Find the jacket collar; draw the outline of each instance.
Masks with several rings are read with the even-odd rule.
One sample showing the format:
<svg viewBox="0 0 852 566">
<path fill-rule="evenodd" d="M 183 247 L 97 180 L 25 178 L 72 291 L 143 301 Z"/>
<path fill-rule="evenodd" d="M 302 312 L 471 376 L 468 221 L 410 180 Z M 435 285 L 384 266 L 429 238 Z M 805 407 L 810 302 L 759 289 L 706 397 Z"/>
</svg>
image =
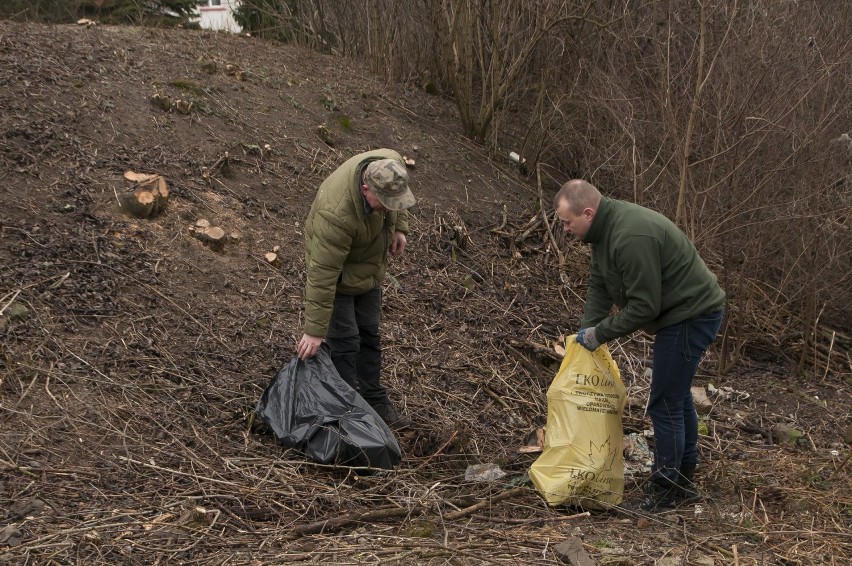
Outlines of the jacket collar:
<svg viewBox="0 0 852 566">
<path fill-rule="evenodd" d="M 357 211 L 360 218 L 364 219 L 372 213 L 372 209 L 363 194 L 361 188 L 363 181 L 363 172 L 370 160 L 361 163 L 356 167 L 353 182 L 353 188 L 352 197 Z"/>
<path fill-rule="evenodd" d="M 585 243 L 597 243 L 602 240 L 608 225 L 612 212 L 612 200 L 607 197 L 602 197 L 594 218 L 583 240 Z"/>
</svg>

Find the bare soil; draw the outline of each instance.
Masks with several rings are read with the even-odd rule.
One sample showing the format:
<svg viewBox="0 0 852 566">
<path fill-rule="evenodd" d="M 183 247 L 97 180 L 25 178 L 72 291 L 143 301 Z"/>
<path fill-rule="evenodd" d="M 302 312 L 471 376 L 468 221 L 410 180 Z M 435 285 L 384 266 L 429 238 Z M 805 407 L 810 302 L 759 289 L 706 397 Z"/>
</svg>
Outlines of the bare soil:
<svg viewBox="0 0 852 566">
<path fill-rule="evenodd" d="M 342 60 L 251 38 L 187 30 L 0 24 L 0 557 L 0 564 L 280 564 L 289 562 L 420 564 L 553 564 L 558 543 L 576 536 L 596 564 L 837 565 L 852 563 L 849 367 L 803 376 L 774 361 L 746 359 L 721 376 L 710 352 L 695 383 L 749 394 L 716 399 L 703 438 L 699 485 L 709 497 L 702 504 L 648 517 L 548 507 L 523 477 L 537 454 L 518 451 L 546 421 L 546 391 L 560 361 L 553 344 L 575 329 L 582 309 L 587 253 L 581 246 L 562 242 L 563 266 L 540 208 L 564 179 L 535 180 L 461 137 L 452 101 L 386 82 Z M 347 468 L 319 466 L 284 448 L 252 421 L 253 407 L 267 383 L 292 357 L 301 326 L 303 222 L 317 186 L 336 166 L 357 151 L 393 147 L 415 161 L 411 179 L 417 196 L 407 254 L 393 263 L 384 290 L 385 379 L 394 402 L 415 421 L 413 429 L 399 435 L 405 458 L 394 472 L 363 474 Z M 129 218 L 115 206 L 126 170 L 164 175 L 171 194 L 165 212 L 151 219 Z M 649 429 L 641 406 L 649 384 L 643 366 L 650 341 L 637 335 L 612 347 L 633 399 L 623 418 L 628 433 Z M 485 484 L 464 479 L 468 465 L 496 463 L 508 476 Z M 212 249 L 191 230 L 201 218 L 228 234 L 221 249 Z M 805 433 L 798 444 L 784 443 L 781 424 Z M 639 494 L 640 473 L 628 482 L 627 496 Z"/>
</svg>

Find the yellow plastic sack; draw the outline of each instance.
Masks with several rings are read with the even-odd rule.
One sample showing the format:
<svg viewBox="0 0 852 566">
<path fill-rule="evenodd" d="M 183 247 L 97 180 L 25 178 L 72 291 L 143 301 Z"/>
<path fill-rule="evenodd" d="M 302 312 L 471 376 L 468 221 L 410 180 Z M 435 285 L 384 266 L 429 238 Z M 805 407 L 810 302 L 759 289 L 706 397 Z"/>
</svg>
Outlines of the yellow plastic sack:
<svg viewBox="0 0 852 566">
<path fill-rule="evenodd" d="M 605 344 L 592 353 L 577 343 L 573 335 L 566 340 L 566 353 L 560 368 L 547 392 L 548 410 L 544 448 L 542 454 L 531 466 L 529 474 L 535 487 L 550 505 L 568 504 L 593 509 L 607 508 L 621 503 L 624 485 L 621 414 L 626 401 L 626 392 L 619 371 Z"/>
</svg>

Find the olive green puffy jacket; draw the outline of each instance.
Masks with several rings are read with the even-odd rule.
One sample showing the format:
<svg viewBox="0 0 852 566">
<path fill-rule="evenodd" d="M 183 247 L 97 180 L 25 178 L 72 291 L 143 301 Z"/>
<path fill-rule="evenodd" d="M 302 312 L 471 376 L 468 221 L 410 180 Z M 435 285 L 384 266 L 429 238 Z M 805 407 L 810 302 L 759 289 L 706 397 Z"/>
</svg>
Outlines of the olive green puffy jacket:
<svg viewBox="0 0 852 566">
<path fill-rule="evenodd" d="M 367 212 L 360 188 L 363 168 L 371 161 L 390 158 L 403 162 L 399 153 L 389 149 L 380 149 L 357 155 L 347 160 L 321 184 L 309 213 L 305 227 L 305 242 L 307 277 L 305 296 L 305 316 L 304 333 L 313 336 L 326 336 L 336 293 L 355 295 L 362 294 L 376 287 L 384 276 L 387 266 L 388 249 L 395 231 L 408 232 L 408 211 Z"/>
</svg>

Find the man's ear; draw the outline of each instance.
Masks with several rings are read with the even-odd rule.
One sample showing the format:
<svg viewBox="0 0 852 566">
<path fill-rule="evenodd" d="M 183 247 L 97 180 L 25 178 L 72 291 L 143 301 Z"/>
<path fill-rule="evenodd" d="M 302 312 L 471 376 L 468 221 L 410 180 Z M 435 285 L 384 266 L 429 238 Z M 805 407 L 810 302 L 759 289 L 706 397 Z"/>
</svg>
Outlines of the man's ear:
<svg viewBox="0 0 852 566">
<path fill-rule="evenodd" d="M 590 220 L 594 218 L 595 214 L 595 210 L 591 208 L 585 208 L 583 211 L 583 215 L 590 219 Z"/>
</svg>

